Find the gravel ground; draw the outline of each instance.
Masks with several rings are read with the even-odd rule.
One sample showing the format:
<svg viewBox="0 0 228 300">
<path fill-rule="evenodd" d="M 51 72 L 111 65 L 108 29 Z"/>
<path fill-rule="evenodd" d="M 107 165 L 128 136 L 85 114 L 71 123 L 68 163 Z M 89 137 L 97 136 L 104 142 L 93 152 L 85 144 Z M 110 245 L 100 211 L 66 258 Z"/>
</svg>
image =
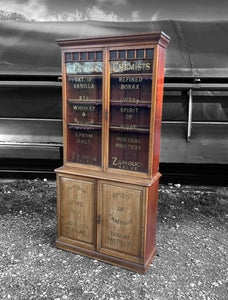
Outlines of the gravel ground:
<svg viewBox="0 0 228 300">
<path fill-rule="evenodd" d="M 0 299 L 19 299 L 23 300 L 34 299 L 80 299 L 84 300 L 95 299 L 149 299 L 153 300 L 178 299 L 186 299 L 227 300 L 228 290 L 227 226 L 228 214 L 228 188 L 222 187 L 205 187 L 173 185 L 160 185 L 159 196 L 159 212 L 157 226 L 157 243 L 158 253 L 145 275 L 140 274 L 55 248 L 56 230 L 56 181 L 38 180 L 0 180 Z"/>
</svg>

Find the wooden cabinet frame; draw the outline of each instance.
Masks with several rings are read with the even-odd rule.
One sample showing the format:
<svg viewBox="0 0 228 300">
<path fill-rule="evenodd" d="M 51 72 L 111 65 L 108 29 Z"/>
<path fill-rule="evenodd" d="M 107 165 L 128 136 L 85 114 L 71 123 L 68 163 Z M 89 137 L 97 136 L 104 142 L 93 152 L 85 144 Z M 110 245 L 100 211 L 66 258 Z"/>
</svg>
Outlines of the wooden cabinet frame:
<svg viewBox="0 0 228 300">
<path fill-rule="evenodd" d="M 63 167 L 57 169 L 58 228 L 57 247 L 85 255 L 131 269 L 143 273 L 147 270 L 156 252 L 155 246 L 158 185 L 160 175 L 158 171 L 164 74 L 165 52 L 169 39 L 164 33 L 145 33 L 141 34 L 83 39 L 70 39 L 57 41 L 61 48 L 62 54 L 64 163 Z"/>
</svg>

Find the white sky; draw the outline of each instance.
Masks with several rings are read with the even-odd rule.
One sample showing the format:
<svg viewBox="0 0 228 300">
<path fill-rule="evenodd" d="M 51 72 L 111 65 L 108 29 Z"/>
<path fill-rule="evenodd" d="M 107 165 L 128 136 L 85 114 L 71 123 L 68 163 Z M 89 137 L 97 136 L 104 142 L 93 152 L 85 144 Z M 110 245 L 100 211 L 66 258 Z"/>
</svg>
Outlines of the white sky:
<svg viewBox="0 0 228 300">
<path fill-rule="evenodd" d="M 166 19 L 187 20 L 228 19 L 228 0 L 149 0 L 38 0 L 0 0 L 0 9 L 20 12 L 31 18 L 37 18 L 41 19 L 46 17 L 47 15 L 67 12 L 71 13 L 77 10 L 82 11 L 88 7 L 92 8 L 94 6 L 107 13 L 111 13 L 122 19 L 127 20 L 140 21 Z"/>
</svg>

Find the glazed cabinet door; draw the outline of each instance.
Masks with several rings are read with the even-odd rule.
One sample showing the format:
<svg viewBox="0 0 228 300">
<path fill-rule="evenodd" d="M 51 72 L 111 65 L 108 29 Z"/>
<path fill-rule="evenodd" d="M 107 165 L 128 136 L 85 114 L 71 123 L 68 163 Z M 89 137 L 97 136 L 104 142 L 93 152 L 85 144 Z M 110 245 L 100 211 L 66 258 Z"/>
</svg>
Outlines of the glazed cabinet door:
<svg viewBox="0 0 228 300">
<path fill-rule="evenodd" d="M 149 171 L 149 167 L 150 163 L 149 158 L 151 154 L 150 149 L 151 108 L 152 102 L 152 93 L 153 67 L 154 48 L 131 48 L 126 50 L 120 49 L 110 51 L 110 106 L 109 129 L 109 149 L 108 166 L 112 172 L 119 171 L 117 172 L 129 171 L 137 172 L 137 177 L 141 172 L 141 176 L 145 176 Z"/>
<path fill-rule="evenodd" d="M 99 209 L 100 213 L 99 238 L 98 251 L 105 254 L 127 260 L 134 262 L 139 263 L 143 260 L 144 230 L 145 191 L 143 187 L 126 184 L 116 183 L 111 183 L 107 181 L 100 181 L 100 198 Z"/>
<path fill-rule="evenodd" d="M 103 53 L 102 49 L 92 49 L 89 51 L 75 50 L 71 52 L 66 52 L 64 57 L 65 61 L 64 69 L 65 71 L 65 83 L 64 92 L 65 101 L 64 105 L 65 109 L 65 135 L 67 139 L 65 157 L 66 162 L 72 165 L 76 163 L 86 167 L 102 167 L 102 120 L 103 100 L 104 96 L 103 89 Z"/>
<path fill-rule="evenodd" d="M 76 246 L 83 247 L 91 250 L 95 250 L 95 217 L 96 181 L 92 179 L 86 179 L 78 177 L 71 178 L 69 177 L 59 177 L 58 204 L 58 240 L 72 244 Z"/>
</svg>

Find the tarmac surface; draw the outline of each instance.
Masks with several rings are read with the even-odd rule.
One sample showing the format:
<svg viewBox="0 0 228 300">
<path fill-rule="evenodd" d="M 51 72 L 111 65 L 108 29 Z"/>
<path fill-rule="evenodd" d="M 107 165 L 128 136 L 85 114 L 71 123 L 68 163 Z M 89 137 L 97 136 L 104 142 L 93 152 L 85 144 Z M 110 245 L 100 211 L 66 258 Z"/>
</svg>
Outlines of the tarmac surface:
<svg viewBox="0 0 228 300">
<path fill-rule="evenodd" d="M 56 181 L 37 180 L 0 180 L 0 299 L 28 300 L 33 299 L 52 299 L 56 300 L 67 299 L 116 299 L 120 300 L 133 299 L 170 300 L 183 299 L 227 300 L 228 290 L 228 243 L 227 239 L 228 227 L 228 187 L 189 186 L 177 184 L 160 185 L 157 230 L 157 245 L 158 253 L 145 275 L 140 274 L 66 251 L 55 248 L 56 230 Z"/>
</svg>

